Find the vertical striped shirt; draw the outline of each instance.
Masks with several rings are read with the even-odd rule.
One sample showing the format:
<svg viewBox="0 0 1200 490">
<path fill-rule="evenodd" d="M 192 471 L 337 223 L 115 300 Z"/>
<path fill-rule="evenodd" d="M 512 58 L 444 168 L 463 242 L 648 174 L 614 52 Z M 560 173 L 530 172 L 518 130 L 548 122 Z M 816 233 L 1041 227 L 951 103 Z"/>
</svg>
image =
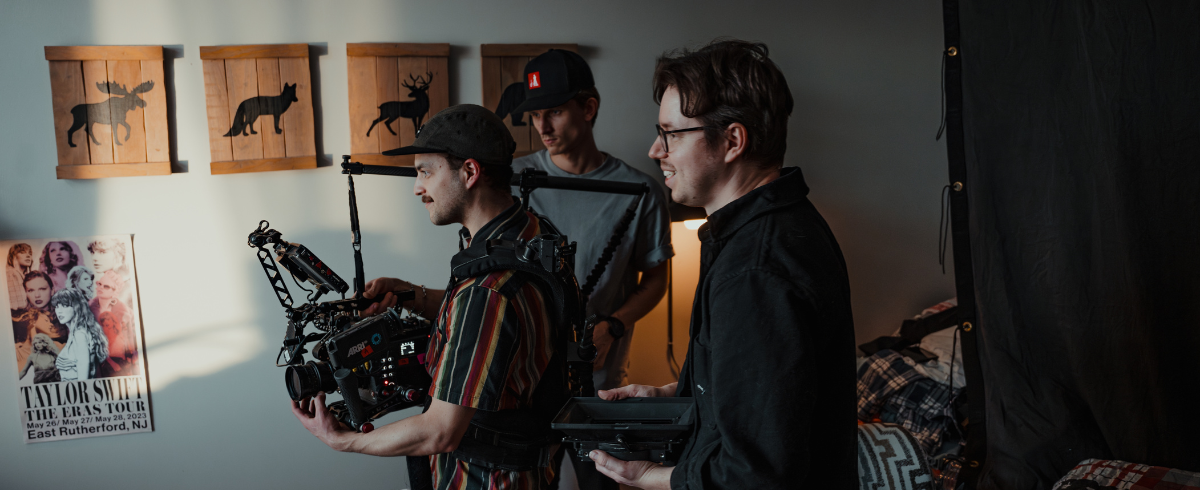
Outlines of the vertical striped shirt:
<svg viewBox="0 0 1200 490">
<path fill-rule="evenodd" d="M 547 303 L 549 298 L 518 272 L 502 270 L 453 282 L 447 291 L 429 347 L 427 368 L 433 379 L 429 393 L 438 400 L 486 411 L 494 411 L 530 407 L 532 395 L 554 352 L 555 333 Z M 439 454 L 430 459 L 434 488 L 441 490 L 514 489 L 536 489 L 545 487 L 552 470 L 520 472 L 488 469 L 457 460 L 450 454 Z M 471 241 L 471 246 L 461 254 L 483 255 L 488 239 L 528 239 L 544 232 L 538 218 L 514 205 L 483 227 Z"/>
</svg>

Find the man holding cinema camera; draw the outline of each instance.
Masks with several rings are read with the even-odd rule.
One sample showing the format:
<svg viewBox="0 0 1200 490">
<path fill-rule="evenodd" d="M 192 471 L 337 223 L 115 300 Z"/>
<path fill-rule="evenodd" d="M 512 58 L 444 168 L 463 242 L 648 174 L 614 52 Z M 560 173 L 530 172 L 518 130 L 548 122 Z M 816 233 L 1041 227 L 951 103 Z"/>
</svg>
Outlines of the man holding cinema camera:
<svg viewBox="0 0 1200 490">
<path fill-rule="evenodd" d="M 565 361 L 555 354 L 566 343 L 552 322 L 551 299 L 529 274 L 510 270 L 497 270 L 468 277 L 457 277 L 461 267 L 488 255 L 488 242 L 499 240 L 511 242 L 550 232 L 552 225 L 518 206 L 509 189 L 514 141 L 501 120 L 486 108 L 461 104 L 438 113 L 423 128 L 412 146 L 384 153 L 414 155 L 417 174 L 414 193 L 422 199 L 434 225 L 462 224 L 461 234 L 467 246 L 453 257 L 450 287 L 443 291 L 416 286 L 417 296 L 408 309 L 435 322 L 427 356 L 427 369 L 432 378 L 427 411 L 362 434 L 338 423 L 325 406 L 324 394 L 293 404 L 293 413 L 309 431 L 335 450 L 383 456 L 430 456 L 424 469 L 412 458 L 409 467 L 414 490 L 432 485 L 439 489 L 532 489 L 545 487 L 551 474 L 535 443 L 529 449 L 506 454 L 504 464 L 470 461 L 471 455 L 460 456 L 459 448 L 496 448 L 496 435 L 471 423 L 479 414 L 499 427 L 497 431 L 527 435 L 531 426 L 549 431 L 549 420 L 565 401 Z M 397 304 L 397 293 L 414 289 L 412 284 L 393 278 L 379 278 L 365 284 L 364 297 L 382 299 L 361 313 L 366 318 Z M 533 417 L 535 423 L 513 426 L 511 422 L 528 420 L 509 416 L 517 412 Z"/>
<path fill-rule="evenodd" d="M 659 59 L 654 78 L 654 95 L 660 105 L 658 134 L 649 157 L 659 160 L 674 201 L 707 209 L 709 222 L 700 228 L 701 265 L 687 358 L 679 382 L 661 387 L 634 385 L 599 392 L 607 400 L 651 396 L 693 397 L 696 419 L 690 438 L 674 468 L 647 462 L 624 462 L 597 450 L 590 454 L 599 471 L 624 484 L 647 489 L 704 489 L 795 488 L 817 484 L 822 488 L 853 488 L 857 485 L 854 350 L 849 288 L 845 262 L 831 230 L 806 196 L 808 189 L 798 168 L 782 168 L 793 100 L 782 73 L 768 57 L 766 45 L 734 40 L 715 42 L 699 50 L 671 53 Z"/>
</svg>

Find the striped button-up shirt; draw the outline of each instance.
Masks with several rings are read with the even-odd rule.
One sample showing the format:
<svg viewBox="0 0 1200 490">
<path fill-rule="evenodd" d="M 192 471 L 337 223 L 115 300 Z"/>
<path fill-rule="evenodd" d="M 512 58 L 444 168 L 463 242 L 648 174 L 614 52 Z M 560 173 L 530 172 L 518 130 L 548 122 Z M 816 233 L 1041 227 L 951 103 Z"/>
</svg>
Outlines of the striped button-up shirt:
<svg viewBox="0 0 1200 490">
<path fill-rule="evenodd" d="M 530 407 L 532 395 L 554 352 L 554 331 L 547 304 L 548 297 L 514 271 L 496 271 L 485 275 L 463 279 L 449 286 L 430 344 L 428 370 L 433 380 L 429 393 L 436 399 L 462 406 L 491 411 Z M 547 472 L 490 470 L 458 460 L 450 454 L 438 454 L 430 460 L 434 485 L 436 489 L 535 489 L 544 487 L 551 474 Z M 488 239 L 528 239 L 544 232 L 536 216 L 514 205 L 482 228 L 464 253 L 481 253 L 475 247 L 485 247 Z"/>
</svg>

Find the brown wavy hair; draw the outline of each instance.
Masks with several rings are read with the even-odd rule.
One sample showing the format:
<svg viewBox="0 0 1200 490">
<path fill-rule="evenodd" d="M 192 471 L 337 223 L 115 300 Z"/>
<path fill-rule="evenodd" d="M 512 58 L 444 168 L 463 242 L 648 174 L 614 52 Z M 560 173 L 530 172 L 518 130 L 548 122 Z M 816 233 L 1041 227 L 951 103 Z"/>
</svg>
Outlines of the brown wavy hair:
<svg viewBox="0 0 1200 490">
<path fill-rule="evenodd" d="M 715 41 L 695 51 L 683 49 L 668 52 L 658 58 L 653 80 L 654 100 L 660 105 L 664 91 L 674 86 L 681 96 L 681 112 L 686 117 L 699 119 L 706 128 L 704 137 L 711 147 L 718 142 L 730 124 L 740 123 L 747 128 L 748 144 L 744 157 L 764 167 L 782 166 L 786 149 L 787 123 L 793 109 L 794 101 L 782 72 L 769 57 L 769 50 L 764 43 L 732 39 Z"/>
<path fill-rule="evenodd" d="M 21 268 L 15 264 L 16 255 L 22 253 L 28 253 L 32 255 L 32 247 L 26 243 L 19 243 L 12 246 L 8 252 L 7 265 Z M 28 272 L 27 270 L 22 272 Z M 30 269 L 32 269 L 31 265 Z"/>
</svg>

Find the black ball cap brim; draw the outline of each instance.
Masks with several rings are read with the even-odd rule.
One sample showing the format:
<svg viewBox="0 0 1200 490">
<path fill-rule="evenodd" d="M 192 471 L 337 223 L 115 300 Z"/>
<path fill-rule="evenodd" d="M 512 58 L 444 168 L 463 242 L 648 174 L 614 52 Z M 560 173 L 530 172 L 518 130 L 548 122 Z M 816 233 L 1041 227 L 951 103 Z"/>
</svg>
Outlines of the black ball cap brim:
<svg viewBox="0 0 1200 490">
<path fill-rule="evenodd" d="M 388 156 L 411 155 L 437 153 L 449 153 L 448 150 L 425 147 L 413 146 L 407 146 L 382 152 L 382 154 Z"/>
<path fill-rule="evenodd" d="M 541 97 L 527 99 L 514 109 L 513 113 L 520 113 L 538 110 L 542 110 L 554 108 L 565 104 L 576 96 L 580 90 L 576 90 L 566 93 L 546 95 Z"/>
</svg>

